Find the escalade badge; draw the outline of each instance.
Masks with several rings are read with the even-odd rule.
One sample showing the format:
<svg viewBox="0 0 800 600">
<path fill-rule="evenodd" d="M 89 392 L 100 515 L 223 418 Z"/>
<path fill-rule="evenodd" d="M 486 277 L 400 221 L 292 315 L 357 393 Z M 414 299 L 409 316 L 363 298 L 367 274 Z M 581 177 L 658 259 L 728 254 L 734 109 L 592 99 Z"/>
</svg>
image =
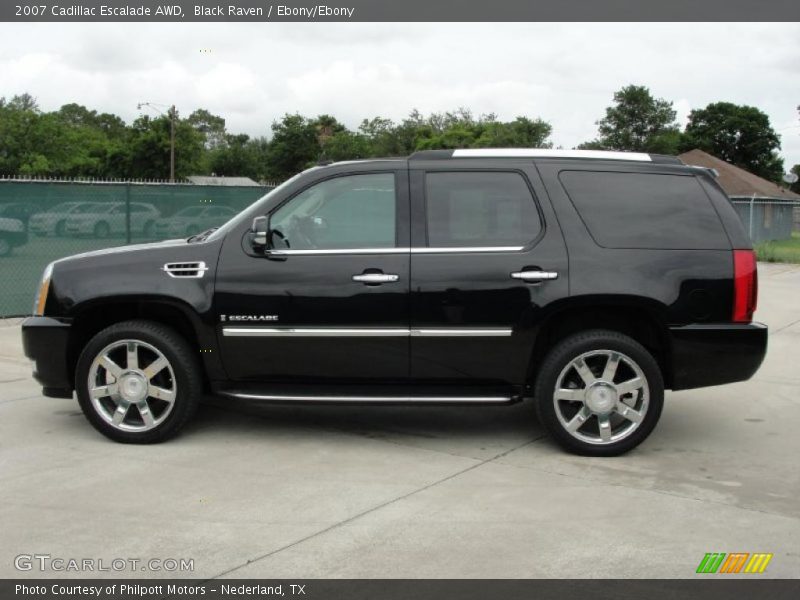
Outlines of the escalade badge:
<svg viewBox="0 0 800 600">
<path fill-rule="evenodd" d="M 226 315 L 222 314 L 220 317 L 220 322 L 233 322 L 237 321 L 254 322 L 270 322 L 278 321 L 278 315 Z"/>
</svg>

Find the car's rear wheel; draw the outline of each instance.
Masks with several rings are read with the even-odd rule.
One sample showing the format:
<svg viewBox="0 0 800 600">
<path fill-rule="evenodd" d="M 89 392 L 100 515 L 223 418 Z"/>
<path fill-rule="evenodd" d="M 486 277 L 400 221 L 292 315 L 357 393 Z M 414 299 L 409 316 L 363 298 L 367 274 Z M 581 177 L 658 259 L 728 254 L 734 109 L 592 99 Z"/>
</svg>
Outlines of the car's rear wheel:
<svg viewBox="0 0 800 600">
<path fill-rule="evenodd" d="M 12 245 L 10 241 L 4 237 L 0 235 L 0 256 L 7 256 L 11 254 L 12 250 Z"/>
<path fill-rule="evenodd" d="M 549 352 L 540 367 L 535 390 L 537 412 L 540 420 L 557 442 L 567 449 L 578 454 L 597 456 L 615 456 L 629 451 L 647 438 L 659 420 L 663 404 L 664 387 L 662 375 L 658 364 L 650 352 L 632 338 L 613 331 L 593 330 L 567 337 Z"/>
<path fill-rule="evenodd" d="M 153 443 L 163 441 L 177 434 L 194 413 L 202 392 L 202 385 L 197 357 L 186 340 L 174 330 L 159 323 L 141 320 L 134 320 L 113 325 L 96 334 L 83 350 L 76 367 L 76 386 L 79 402 L 86 417 L 99 432 L 116 441 L 130 443 Z"/>
<path fill-rule="evenodd" d="M 65 221 L 63 220 L 59 220 L 55 227 L 55 235 L 59 237 L 64 237 L 65 233 Z"/>
</svg>

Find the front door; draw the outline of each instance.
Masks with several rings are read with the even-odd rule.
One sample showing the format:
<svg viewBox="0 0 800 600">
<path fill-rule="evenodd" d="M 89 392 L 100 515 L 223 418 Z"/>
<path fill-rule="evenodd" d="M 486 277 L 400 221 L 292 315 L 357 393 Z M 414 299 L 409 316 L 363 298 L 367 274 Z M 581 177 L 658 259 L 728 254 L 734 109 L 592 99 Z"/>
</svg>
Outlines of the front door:
<svg viewBox="0 0 800 600">
<path fill-rule="evenodd" d="M 237 240 L 227 240 L 220 259 L 215 292 L 215 312 L 220 316 L 219 337 L 224 366 L 230 378 L 237 381 L 300 383 L 363 383 L 374 379 L 404 381 L 409 372 L 408 307 L 409 277 L 407 169 L 339 175 L 316 181 L 280 205 L 270 214 L 274 245 L 280 249 L 271 258 L 249 255 Z"/>
<path fill-rule="evenodd" d="M 415 379 L 441 383 L 454 382 L 491 385 L 524 384 L 538 324 L 549 304 L 568 295 L 568 262 L 564 241 L 532 164 L 516 169 L 415 169 L 411 172 L 413 240 L 411 259 L 411 374 Z"/>
</svg>

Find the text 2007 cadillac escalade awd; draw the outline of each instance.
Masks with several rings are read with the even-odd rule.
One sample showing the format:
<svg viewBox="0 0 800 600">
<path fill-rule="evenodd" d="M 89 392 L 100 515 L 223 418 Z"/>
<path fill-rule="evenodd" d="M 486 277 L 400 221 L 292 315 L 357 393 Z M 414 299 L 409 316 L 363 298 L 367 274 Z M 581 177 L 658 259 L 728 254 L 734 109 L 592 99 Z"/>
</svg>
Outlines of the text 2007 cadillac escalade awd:
<svg viewBox="0 0 800 600">
<path fill-rule="evenodd" d="M 651 433 L 661 414 L 665 389 L 679 390 L 746 380 L 758 370 L 767 349 L 767 328 L 752 321 L 757 295 L 756 265 L 751 245 L 734 210 L 709 170 L 683 165 L 677 158 L 632 153 L 511 149 L 422 151 L 407 158 L 347 162 L 309 169 L 278 187 L 220 228 L 184 239 L 94 252 L 59 260 L 47 267 L 35 303 L 35 315 L 23 323 L 24 346 L 46 395 L 71 397 L 73 389 L 88 420 L 107 437 L 121 442 L 154 443 L 175 435 L 190 418 L 203 392 L 266 402 L 449 404 L 507 404 L 532 395 L 541 422 L 558 442 L 571 451 L 592 455 L 616 455 L 635 447 Z"/>
</svg>

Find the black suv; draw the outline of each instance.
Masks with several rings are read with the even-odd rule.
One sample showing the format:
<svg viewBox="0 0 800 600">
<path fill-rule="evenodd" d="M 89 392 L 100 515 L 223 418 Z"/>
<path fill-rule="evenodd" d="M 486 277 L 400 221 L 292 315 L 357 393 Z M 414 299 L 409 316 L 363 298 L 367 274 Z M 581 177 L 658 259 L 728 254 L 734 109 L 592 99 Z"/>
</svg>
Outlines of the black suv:
<svg viewBox="0 0 800 600">
<path fill-rule="evenodd" d="M 418 152 L 408 158 L 345 162 L 312 168 L 287 181 L 221 227 L 189 238 L 94 252 L 56 261 L 46 269 L 31 317 L 23 323 L 24 346 L 46 395 L 70 397 L 74 389 L 86 417 L 102 434 L 121 442 L 152 443 L 171 437 L 187 422 L 204 392 L 264 402 L 300 403 L 507 404 L 532 395 L 542 424 L 567 449 L 589 455 L 615 455 L 633 448 L 649 435 L 661 415 L 665 388 L 676 390 L 747 380 L 758 370 L 767 349 L 767 328 L 751 321 L 757 296 L 756 266 L 751 244 L 730 202 L 707 169 L 683 165 L 677 158 L 643 154 L 585 151 L 474 149 Z"/>
</svg>

